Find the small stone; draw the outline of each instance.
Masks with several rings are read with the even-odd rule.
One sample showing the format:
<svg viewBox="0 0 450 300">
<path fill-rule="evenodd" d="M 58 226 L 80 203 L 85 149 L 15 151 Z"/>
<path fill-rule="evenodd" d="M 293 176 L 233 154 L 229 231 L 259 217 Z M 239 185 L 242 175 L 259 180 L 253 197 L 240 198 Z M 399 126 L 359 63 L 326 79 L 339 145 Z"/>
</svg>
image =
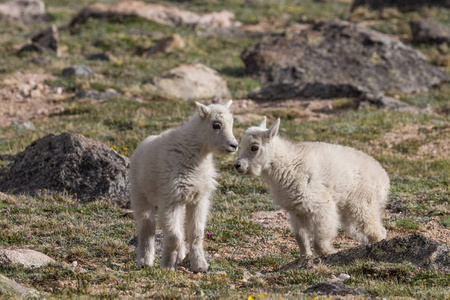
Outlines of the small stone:
<svg viewBox="0 0 450 300">
<path fill-rule="evenodd" d="M 31 121 L 12 121 L 11 123 L 17 127 L 19 129 L 30 130 L 34 130 L 36 129 L 34 125 Z"/>
<path fill-rule="evenodd" d="M 349 295 L 347 294 L 356 295 L 360 295 L 367 294 L 367 291 L 363 288 L 352 288 L 340 282 L 336 282 L 332 283 L 319 283 L 306 289 L 304 292 L 305 293 L 321 294 L 328 295 Z"/>
<path fill-rule="evenodd" d="M 173 34 L 175 35 L 172 35 L 156 41 L 155 45 L 145 51 L 146 56 L 150 56 L 159 53 L 168 53 L 173 51 L 177 49 L 182 49 L 185 47 L 185 43 L 181 36 L 177 34 Z"/>
<path fill-rule="evenodd" d="M 65 77 L 94 77 L 95 75 L 91 68 L 83 64 L 79 65 L 75 65 L 67 68 L 62 69 L 62 76 Z"/>
<path fill-rule="evenodd" d="M 35 90 L 32 90 L 30 94 L 31 98 L 38 98 L 42 96 L 41 91 L 37 89 L 33 89 Z"/>
<path fill-rule="evenodd" d="M 74 261 L 71 263 L 72 267 L 77 267 L 78 263 L 77 261 Z"/>
<path fill-rule="evenodd" d="M 227 191 L 226 194 L 226 195 L 231 197 L 236 195 L 235 192 L 231 191 Z"/>
<path fill-rule="evenodd" d="M 350 279 L 350 276 L 347 274 L 343 273 L 342 272 L 339 276 L 334 278 L 329 281 L 330 283 L 339 282 L 344 282 L 346 280 Z"/>
<path fill-rule="evenodd" d="M 87 56 L 86 58 L 89 60 L 110 61 L 117 62 L 117 58 L 115 57 L 111 54 L 107 52 L 102 52 L 100 53 L 92 54 Z"/>
<path fill-rule="evenodd" d="M 120 94 L 118 92 L 113 89 L 108 89 L 104 92 L 100 92 L 95 90 L 87 89 L 89 90 L 83 90 L 76 93 L 75 98 L 78 99 L 86 99 L 88 98 L 98 100 L 109 100 L 113 98 L 118 97 Z"/>
<path fill-rule="evenodd" d="M 31 88 L 29 85 L 23 85 L 20 89 L 21 94 L 25 97 L 26 97 L 30 96 Z"/>
<path fill-rule="evenodd" d="M 6 201 L 7 195 L 1 192 L 0 193 L 0 200 L 4 201 L 5 199 Z"/>
</svg>

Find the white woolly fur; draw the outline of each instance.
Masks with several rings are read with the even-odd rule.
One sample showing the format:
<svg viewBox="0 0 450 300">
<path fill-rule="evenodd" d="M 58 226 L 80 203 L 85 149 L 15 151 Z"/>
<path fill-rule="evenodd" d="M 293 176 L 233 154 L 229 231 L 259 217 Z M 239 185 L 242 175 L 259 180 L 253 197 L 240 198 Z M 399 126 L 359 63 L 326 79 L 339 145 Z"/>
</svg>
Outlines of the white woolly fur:
<svg viewBox="0 0 450 300">
<path fill-rule="evenodd" d="M 379 163 L 369 155 L 350 147 L 320 142 L 308 142 L 294 143 L 278 136 L 279 119 L 267 130 L 265 117 L 259 126 L 248 128 L 241 140 L 241 153 L 235 164 L 237 172 L 244 175 L 262 176 L 269 185 L 272 196 L 275 202 L 287 211 L 295 238 L 300 248 L 301 254 L 312 255 L 310 240 L 313 236 L 313 247 L 317 255 L 323 255 L 335 252 L 332 242 L 340 225 L 352 236 L 362 243 L 380 241 L 387 235 L 382 223 L 382 211 L 389 195 L 390 184 L 388 175 Z"/>
<path fill-rule="evenodd" d="M 214 167 L 212 154 L 234 153 L 237 149 L 238 144 L 232 132 L 233 118 L 229 110 L 232 100 L 224 105 L 214 105 L 206 106 L 197 102 L 197 113 L 185 124 L 180 127 L 166 131 L 158 135 L 147 137 L 136 149 L 131 158 L 130 165 L 131 201 L 134 216 L 137 221 L 138 241 L 137 254 L 139 266 L 152 266 L 155 258 L 155 230 L 156 226 L 155 213 L 157 212 L 160 225 L 163 231 L 163 252 L 161 262 L 162 267 L 172 270 L 176 269 L 177 265 L 185 256 L 186 250 L 184 244 L 184 219 L 186 218 L 191 270 L 197 272 L 204 272 L 209 268 L 204 256 L 203 243 L 204 232 L 210 203 L 209 199 L 217 185 L 215 178 L 217 174 Z"/>
</svg>

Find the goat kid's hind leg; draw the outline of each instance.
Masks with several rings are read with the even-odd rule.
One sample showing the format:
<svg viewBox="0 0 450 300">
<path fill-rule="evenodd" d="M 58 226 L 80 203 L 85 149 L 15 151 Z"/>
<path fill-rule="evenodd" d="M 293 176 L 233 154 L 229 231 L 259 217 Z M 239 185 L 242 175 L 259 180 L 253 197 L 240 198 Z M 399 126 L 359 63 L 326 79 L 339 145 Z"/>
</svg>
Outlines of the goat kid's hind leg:
<svg viewBox="0 0 450 300">
<path fill-rule="evenodd" d="M 163 250 L 161 262 L 162 267 L 170 270 L 174 270 L 177 268 L 177 264 L 184 259 L 186 251 L 184 241 L 184 229 L 183 231 L 185 207 L 182 205 L 174 204 L 161 210 L 160 215 L 161 226 L 163 230 Z"/>
<path fill-rule="evenodd" d="M 189 245 L 190 249 L 189 254 L 190 261 L 191 271 L 196 272 L 206 272 L 209 267 L 205 257 L 203 246 L 204 231 L 206 225 L 209 208 L 209 201 L 206 197 L 206 199 L 202 199 L 197 203 L 193 205 L 188 205 L 186 213 L 187 217 L 187 226 Z"/>
<path fill-rule="evenodd" d="M 339 218 L 335 204 L 331 200 L 317 208 L 317 210 L 313 216 L 312 220 L 314 228 L 314 250 L 319 256 L 331 254 L 336 252 L 336 251 L 332 244 L 332 239 L 337 235 L 337 231 L 339 224 Z"/>
<path fill-rule="evenodd" d="M 289 218 L 296 241 L 300 249 L 300 255 L 312 255 L 311 247 L 310 242 L 310 229 L 311 231 L 310 221 L 304 216 L 300 216 L 294 213 L 289 212 Z"/>
<path fill-rule="evenodd" d="M 137 220 L 138 244 L 137 249 L 137 262 L 139 266 L 153 266 L 155 255 L 155 231 L 156 227 L 155 216 L 155 209 L 151 210 L 148 210 L 144 213 L 140 213 L 134 212 Z"/>
</svg>

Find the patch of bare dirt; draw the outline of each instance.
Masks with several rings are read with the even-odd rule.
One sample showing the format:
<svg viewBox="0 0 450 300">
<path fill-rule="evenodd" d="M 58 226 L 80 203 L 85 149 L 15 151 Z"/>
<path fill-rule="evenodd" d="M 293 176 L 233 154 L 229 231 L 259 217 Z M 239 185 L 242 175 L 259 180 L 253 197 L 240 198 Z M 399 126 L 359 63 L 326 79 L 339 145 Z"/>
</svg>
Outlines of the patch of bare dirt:
<svg viewBox="0 0 450 300">
<path fill-rule="evenodd" d="M 385 134 L 383 139 L 381 140 L 384 145 L 379 145 L 382 147 L 387 148 L 408 156 L 409 158 L 414 159 L 426 157 L 450 157 L 450 125 L 440 126 L 430 125 L 426 126 L 414 124 L 402 124 L 393 130 Z"/>
<path fill-rule="evenodd" d="M 64 109 L 62 103 L 65 97 L 61 88 L 53 89 L 49 86 L 45 84 L 45 80 L 52 79 L 53 76 L 46 74 L 29 74 L 17 73 L 12 77 L 6 78 L 0 82 L 0 127 L 8 126 L 13 121 L 28 121 L 36 119 L 41 119 L 49 116 L 53 114 L 61 113 Z"/>
</svg>

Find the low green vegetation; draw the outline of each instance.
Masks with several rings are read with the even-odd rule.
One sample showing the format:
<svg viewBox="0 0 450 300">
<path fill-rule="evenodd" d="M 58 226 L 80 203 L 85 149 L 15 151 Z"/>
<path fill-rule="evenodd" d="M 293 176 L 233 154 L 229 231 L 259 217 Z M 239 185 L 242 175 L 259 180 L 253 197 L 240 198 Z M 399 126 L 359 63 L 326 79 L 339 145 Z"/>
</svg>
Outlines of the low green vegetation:
<svg viewBox="0 0 450 300">
<path fill-rule="evenodd" d="M 176 272 L 161 270 L 157 258 L 155 267 L 144 269 L 136 267 L 134 248 L 128 244 L 135 235 L 135 223 L 130 212 L 105 202 L 82 203 L 72 196 L 0 196 L 0 248 L 28 248 L 42 252 L 57 260 L 56 264 L 31 270 L 18 266 L 0 266 L 0 273 L 22 284 L 33 287 L 51 299 L 76 299 L 134 297 L 161 299 L 204 298 L 233 299 L 305 299 L 318 297 L 301 293 L 308 287 L 346 272 L 352 277 L 345 283 L 352 287 L 364 287 L 374 298 L 409 297 L 421 299 L 448 299 L 449 274 L 420 269 L 410 264 L 387 264 L 364 261 L 337 267 L 317 267 L 311 270 L 298 270 L 282 273 L 274 272 L 287 263 L 299 257 L 293 235 L 286 229 L 261 224 L 255 221 L 253 214 L 260 211 L 271 212 L 280 210 L 272 201 L 267 187 L 261 178 L 239 177 L 233 169 L 234 157 L 219 157 L 215 162 L 220 172 L 219 187 L 212 200 L 212 206 L 205 237 L 205 248 L 212 258 L 208 274 L 193 274 L 182 268 Z M 128 157 L 145 137 L 182 124 L 194 113 L 194 103 L 163 97 L 150 92 L 145 87 L 145 81 L 183 63 L 201 63 L 218 70 L 228 83 L 233 99 L 244 98 L 260 84 L 247 75 L 240 54 L 247 47 L 256 43 L 258 39 L 198 35 L 192 28 L 167 26 L 136 18 L 127 19 L 120 23 L 91 19 L 75 31 L 64 27 L 76 13 L 91 1 L 46 0 L 48 12 L 60 29 L 62 57 L 50 57 L 50 63 L 40 64 L 35 62 L 36 54 L 16 55 L 17 45 L 23 44 L 35 31 L 46 28 L 47 24 L 31 26 L 0 22 L 0 79 L 9 78 L 17 72 L 54 74 L 54 78 L 45 81 L 52 88 L 62 87 L 70 96 L 63 100 L 64 112 L 44 119 L 32 120 L 37 130 L 29 131 L 14 126 L 0 127 L 0 174 L 7 171 L 11 164 L 10 156 L 15 155 L 36 139 L 50 133 L 75 132 L 102 142 Z M 266 112 L 270 123 L 281 116 L 281 134 L 295 141 L 321 141 L 352 146 L 367 152 L 381 162 L 390 175 L 392 191 L 388 205 L 394 207 L 385 218 L 388 229 L 394 232 L 421 232 L 429 230 L 430 223 L 448 232 L 449 223 L 450 177 L 448 97 L 450 85 L 446 84 L 423 94 L 397 96 L 402 100 L 420 107 L 429 104 L 436 113 L 431 115 L 354 108 L 355 99 L 340 99 L 334 103 L 340 114 L 316 121 L 306 121 L 301 111 L 274 108 Z M 281 1 L 197 0 L 192 1 L 158 1 L 198 12 L 205 12 L 227 9 L 235 13 L 238 21 L 248 24 L 278 20 L 282 14 L 290 15 L 286 25 L 338 17 L 359 22 L 376 20 L 374 28 L 390 34 L 409 35 L 407 20 L 426 15 L 444 24 L 450 24 L 450 10 L 428 10 L 404 14 L 394 10 L 383 14 L 359 10 L 350 14 L 350 1 Z M 141 56 L 140 51 L 154 44 L 155 37 L 131 35 L 131 31 L 179 33 L 186 42 L 186 49 L 148 57 Z M 72 94 L 86 88 L 102 91 L 112 87 L 122 95 L 107 102 L 74 101 Z M 60 77 L 62 68 L 79 63 L 87 64 L 100 76 L 90 79 L 68 79 Z M 442 66 L 449 51 L 431 46 L 419 46 L 431 63 Z M 87 61 L 85 55 L 110 50 L 118 59 L 114 62 Z M 239 139 L 248 124 L 235 123 L 235 136 Z M 411 127 L 412 138 L 406 138 L 402 129 Z M 0 298 L 11 296 L 0 288 Z M 429 146 L 436 148 L 435 152 L 422 150 Z M 417 138 L 420 128 L 426 128 L 420 132 L 426 138 Z"/>
</svg>

